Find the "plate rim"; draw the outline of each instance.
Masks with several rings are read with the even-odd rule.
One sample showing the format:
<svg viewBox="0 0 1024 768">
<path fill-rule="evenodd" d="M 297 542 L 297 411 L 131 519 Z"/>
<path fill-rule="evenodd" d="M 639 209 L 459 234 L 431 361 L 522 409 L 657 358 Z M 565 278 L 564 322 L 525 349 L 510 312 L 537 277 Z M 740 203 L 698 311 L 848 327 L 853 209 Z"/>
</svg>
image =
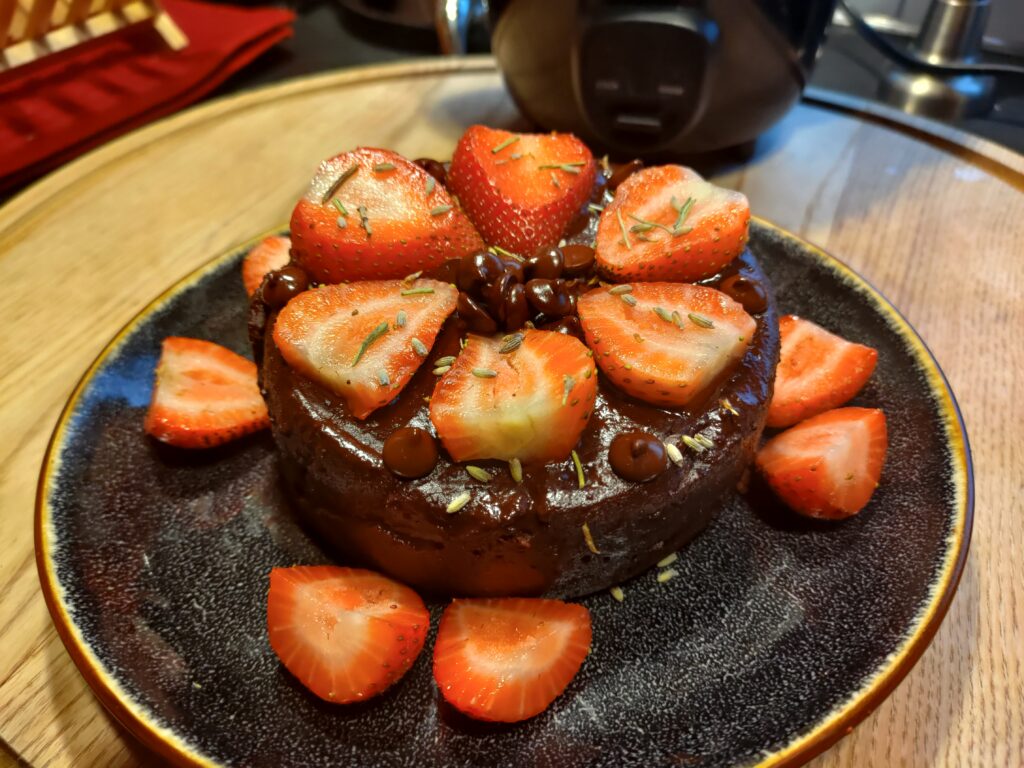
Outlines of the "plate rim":
<svg viewBox="0 0 1024 768">
<path fill-rule="evenodd" d="M 931 350 L 910 323 L 872 283 L 834 255 L 778 225 L 757 216 L 750 217 L 759 226 L 796 243 L 844 281 L 866 293 L 914 355 L 943 418 L 946 441 L 951 451 L 959 504 L 947 554 L 939 576 L 932 582 L 928 601 L 900 646 L 893 650 L 866 683 L 804 733 L 777 750 L 759 758 L 755 768 L 788 768 L 801 765 L 827 750 L 851 731 L 885 700 L 910 671 L 930 645 L 955 596 L 968 558 L 974 518 L 974 484 L 972 455 L 963 417 L 951 386 Z M 68 425 L 84 392 L 106 360 L 117 351 L 128 336 L 155 311 L 210 272 L 267 237 L 288 230 L 284 224 L 220 252 L 174 282 L 146 304 L 103 346 L 76 384 L 63 407 L 50 436 L 40 468 L 33 516 L 35 560 L 41 589 L 52 622 L 68 654 L 94 694 L 118 722 L 149 749 L 178 765 L 214 768 L 220 765 L 200 754 L 176 732 L 151 720 L 100 662 L 72 620 L 64 602 L 49 545 L 52 518 L 48 490 L 59 466 L 59 457 Z"/>
</svg>

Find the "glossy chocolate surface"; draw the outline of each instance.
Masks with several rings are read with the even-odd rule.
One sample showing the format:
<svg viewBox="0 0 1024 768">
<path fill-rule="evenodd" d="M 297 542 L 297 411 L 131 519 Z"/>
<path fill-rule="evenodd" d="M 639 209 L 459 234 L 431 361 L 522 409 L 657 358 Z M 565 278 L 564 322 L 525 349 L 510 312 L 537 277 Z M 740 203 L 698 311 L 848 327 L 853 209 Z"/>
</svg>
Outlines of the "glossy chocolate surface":
<svg viewBox="0 0 1024 768">
<path fill-rule="evenodd" d="M 469 595 L 542 594 L 576 596 L 611 586 L 647 568 L 703 529 L 736 485 L 752 457 L 762 429 L 778 353 L 777 315 L 769 293 L 769 308 L 756 318 L 758 327 L 749 350 L 731 375 L 693 409 L 666 410 L 630 398 L 601 377 L 594 412 L 577 448 L 587 484 L 580 490 L 572 461 L 523 468 L 524 482 L 514 483 L 504 462 L 475 462 L 495 477 L 485 485 L 468 480 L 464 467 L 442 454 L 432 473 L 417 481 L 402 480 L 387 470 L 382 455 L 384 442 L 396 431 L 411 426 L 433 432 L 426 401 L 436 382 L 429 361 L 457 353 L 466 322 L 453 315 L 442 329 L 428 359 L 395 401 L 361 421 L 352 418 L 340 398 L 288 368 L 269 337 L 264 341 L 261 374 L 289 494 L 297 513 L 338 553 L 384 571 L 417 588 L 436 593 Z M 703 433 L 715 446 L 701 454 L 684 449 L 684 459 L 645 484 L 622 479 L 609 462 L 608 447 L 618 434 L 640 430 L 662 438 Z M 749 251 L 730 266 L 730 272 L 767 287 L 767 279 Z M 472 493 L 471 501 L 456 514 L 446 514 L 447 502 L 465 491 Z M 590 552 L 581 532 L 586 522 L 600 553 Z M 735 416 L 718 402 L 725 397 L 739 413 Z M 577 237 L 591 237 L 592 225 Z"/>
</svg>

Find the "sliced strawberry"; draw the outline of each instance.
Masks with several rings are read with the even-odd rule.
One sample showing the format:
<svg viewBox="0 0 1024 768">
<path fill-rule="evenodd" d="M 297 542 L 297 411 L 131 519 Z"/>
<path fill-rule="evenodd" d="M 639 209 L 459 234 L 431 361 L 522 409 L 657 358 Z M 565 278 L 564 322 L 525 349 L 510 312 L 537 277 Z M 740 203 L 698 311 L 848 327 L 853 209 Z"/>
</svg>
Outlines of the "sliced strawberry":
<svg viewBox="0 0 1024 768">
<path fill-rule="evenodd" d="M 617 281 L 639 280 L 652 281 L 694 281 L 714 274 L 740 254 L 747 239 L 750 214 L 748 201 L 743 194 L 718 187 L 704 180 L 691 169 L 675 164 L 644 169 L 633 174 L 617 187 L 614 198 L 601 213 L 596 240 L 596 263 L 603 274 Z"/>
<path fill-rule="evenodd" d="M 150 405 L 145 418 L 144 430 L 158 440 L 183 448 L 205 448 L 219 445 L 269 426 L 269 416 L 257 384 L 257 371 L 254 363 L 215 343 L 183 337 L 168 337 L 163 342 Z"/>
<path fill-rule="evenodd" d="M 300 293 L 281 310 L 275 322 L 273 336 L 275 343 L 290 366 L 343 397 L 354 417 L 363 419 L 395 398 L 423 362 L 444 321 L 455 310 L 458 292 L 453 285 L 432 280 L 420 279 L 415 281 L 369 281 L 326 286 Z"/>
<path fill-rule="evenodd" d="M 677 283 L 638 283 L 630 285 L 594 290 L 579 298 L 578 311 L 588 345 L 593 351 L 601 371 L 622 390 L 646 402 L 662 406 L 685 406 L 726 375 L 733 364 L 743 356 L 752 340 L 756 324 L 739 303 L 723 293 L 706 286 Z"/>
<path fill-rule="evenodd" d="M 367 699 L 384 691 L 408 671 L 422 650 L 429 625 L 429 614 L 419 596 L 406 586 L 371 571 L 333 566 L 297 566 L 271 570 L 267 609 L 267 626 L 270 645 L 284 666 L 307 688 L 322 699 L 337 703 L 345 703 Z"/>
<path fill-rule="evenodd" d="M 464 133 L 455 150 L 446 182 L 487 242 L 520 254 L 531 255 L 540 248 L 556 245 L 571 221 L 591 195 L 596 172 L 596 164 L 588 148 L 571 134 L 520 134 L 474 125 Z"/>
<path fill-rule="evenodd" d="M 251 297 L 259 287 L 265 275 L 288 264 L 290 260 L 291 239 L 287 237 L 275 236 L 269 236 L 252 248 L 245 257 L 242 266 L 242 279 L 247 294 Z"/>
<path fill-rule="evenodd" d="M 873 373 L 877 360 L 877 351 L 872 348 L 848 341 L 827 331 L 810 321 L 788 314 L 779 321 L 781 341 L 780 359 L 777 370 L 773 398 L 768 409 L 767 424 L 772 427 L 785 427 L 844 404 L 857 394 Z"/>
<path fill-rule="evenodd" d="M 458 710 L 474 718 L 490 721 L 515 722 L 530 718 L 545 710 L 565 689 L 578 672 L 589 651 L 592 637 L 590 613 L 584 606 L 546 599 L 503 598 L 454 600 L 442 614 L 434 650 L 434 678 L 443 697 Z"/>
<path fill-rule="evenodd" d="M 886 420 L 882 410 L 848 407 L 829 411 L 806 420 L 768 441 L 757 454 L 756 465 L 774 491 L 791 509 L 807 516 L 830 519 L 844 518 L 857 513 L 867 504 L 879 482 L 887 448 Z"/>
<path fill-rule="evenodd" d="M 501 352 L 503 348 L 513 347 L 520 333 L 502 339 L 470 335 L 464 349 L 436 386 L 430 402 L 430 417 L 445 448 L 455 461 L 475 459 L 518 459 L 522 462 L 550 462 L 567 458 L 578 440 L 592 412 L 597 390 L 596 369 L 586 347 L 574 337 L 556 332 L 529 329 L 522 333 L 522 343 L 511 351 Z"/>
<path fill-rule="evenodd" d="M 297 204 L 290 219 L 294 258 L 316 282 L 330 283 L 357 280 L 400 278 L 482 249 L 483 241 L 443 186 L 420 167 L 390 150 L 359 148 L 323 162 L 304 197 Z"/>
</svg>

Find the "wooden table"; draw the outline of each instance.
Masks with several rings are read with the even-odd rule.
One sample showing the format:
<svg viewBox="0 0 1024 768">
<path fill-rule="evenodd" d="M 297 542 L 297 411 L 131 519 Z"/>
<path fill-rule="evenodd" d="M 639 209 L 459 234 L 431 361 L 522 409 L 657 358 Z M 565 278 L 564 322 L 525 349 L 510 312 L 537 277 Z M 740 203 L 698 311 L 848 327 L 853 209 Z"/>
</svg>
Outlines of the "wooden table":
<svg viewBox="0 0 1024 768">
<path fill-rule="evenodd" d="M 37 583 L 31 525 L 37 472 L 50 431 L 76 380 L 109 337 L 154 295 L 212 255 L 286 220 L 318 160 L 357 143 L 392 147 L 407 155 L 447 157 L 463 127 L 472 122 L 503 124 L 518 119 L 488 58 L 470 58 L 353 70 L 302 80 L 212 103 L 127 136 L 66 166 L 0 209 L 0 644 L 0 735 L 11 752 L 31 766 L 127 766 L 153 762 L 105 713 L 72 665 L 50 623 Z M 888 113 L 858 114 L 859 104 L 824 105 L 801 105 L 763 139 L 752 161 L 716 179 L 749 195 L 753 210 L 835 253 L 871 280 L 899 307 L 929 343 L 960 399 L 974 452 L 977 501 L 972 550 L 958 594 L 931 648 L 890 698 L 857 729 L 813 764 L 817 766 L 1024 766 L 1024 414 L 1020 380 L 1024 372 L 1024 157 L 951 130 L 896 124 Z"/>
</svg>

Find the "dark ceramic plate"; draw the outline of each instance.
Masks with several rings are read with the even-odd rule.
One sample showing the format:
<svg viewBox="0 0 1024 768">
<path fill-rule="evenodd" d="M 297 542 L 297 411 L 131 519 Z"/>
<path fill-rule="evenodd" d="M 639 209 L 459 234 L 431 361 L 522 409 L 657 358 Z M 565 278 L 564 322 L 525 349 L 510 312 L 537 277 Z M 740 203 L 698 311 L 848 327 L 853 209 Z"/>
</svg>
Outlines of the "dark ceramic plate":
<svg viewBox="0 0 1024 768">
<path fill-rule="evenodd" d="M 366 766 L 475 765 L 570 766 L 792 764 L 804 761 L 840 738 L 891 691 L 927 646 L 950 603 L 967 554 L 972 512 L 971 466 L 964 429 L 948 385 L 922 341 L 886 300 L 837 260 L 764 222 L 757 222 L 750 244 L 772 279 L 783 311 L 796 312 L 879 350 L 878 370 L 856 402 L 885 409 L 891 444 L 882 483 L 868 508 L 850 521 L 826 524 L 797 519 L 762 494 L 734 498 L 716 522 L 680 555 L 675 579 L 662 584 L 649 572 L 626 584 L 624 604 L 600 593 L 584 601 L 593 613 L 594 648 L 578 677 L 546 713 L 518 726 L 484 726 L 465 720 L 442 704 L 432 680 L 429 647 L 404 679 L 380 699 L 351 707 L 323 704 L 306 693 L 278 664 L 264 635 L 267 576 L 271 567 L 325 561 L 325 555 L 296 525 L 278 492 L 272 442 L 266 434 L 212 452 L 182 454 L 149 441 L 141 430 L 160 342 L 168 334 L 207 338 L 247 354 L 246 303 L 238 271 L 242 249 L 215 260 L 158 298 L 110 343 L 76 389 L 57 427 L 42 471 L 37 514 L 37 553 L 43 589 L 56 625 L 71 655 L 104 704 L 145 743 L 181 764 L 263 766 L 338 764 Z M 432 605 L 434 628 L 442 605 Z"/>
</svg>

